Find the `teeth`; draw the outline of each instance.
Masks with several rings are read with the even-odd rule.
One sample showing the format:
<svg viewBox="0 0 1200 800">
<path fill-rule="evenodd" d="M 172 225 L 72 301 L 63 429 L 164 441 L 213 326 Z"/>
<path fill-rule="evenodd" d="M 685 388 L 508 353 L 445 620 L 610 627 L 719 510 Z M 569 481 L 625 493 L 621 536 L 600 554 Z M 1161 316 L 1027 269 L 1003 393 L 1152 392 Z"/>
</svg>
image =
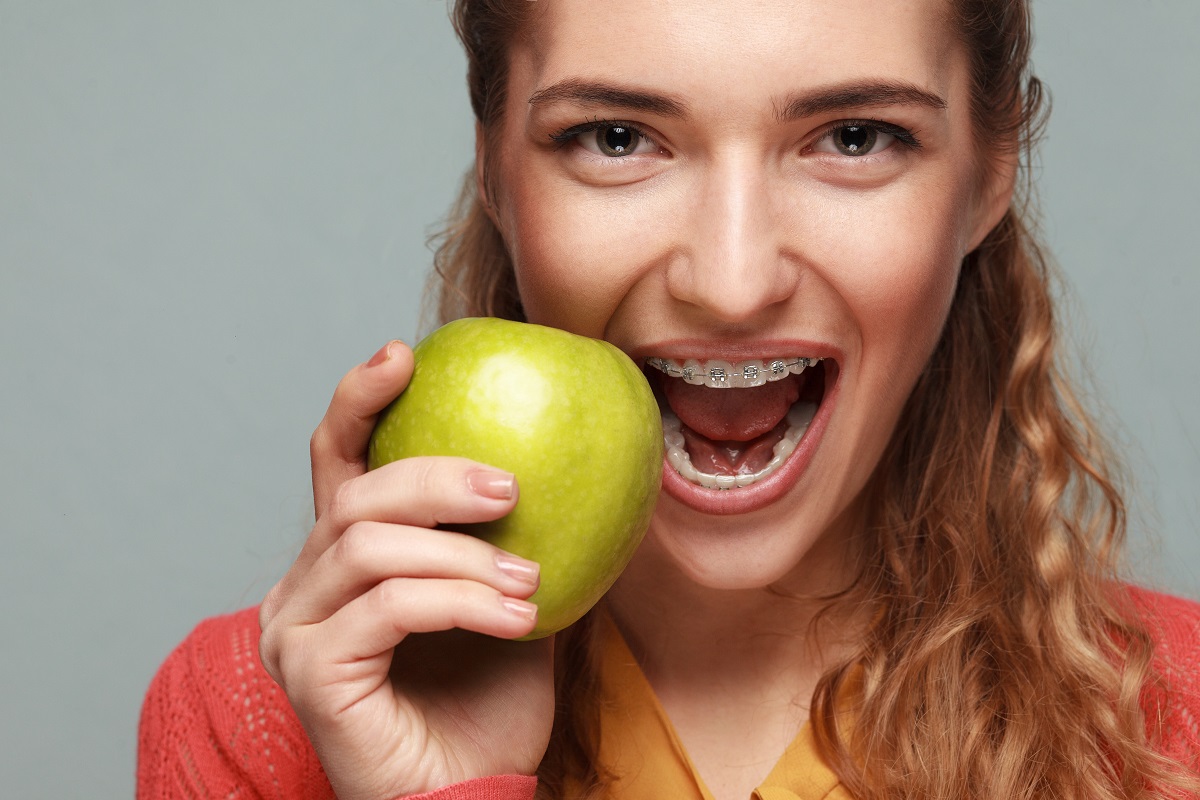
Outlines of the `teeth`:
<svg viewBox="0 0 1200 800">
<path fill-rule="evenodd" d="M 728 362 L 720 360 L 710 360 L 707 364 L 707 375 L 704 380 L 704 385 L 710 388 L 732 388 L 733 384 L 732 365 Z"/>
<path fill-rule="evenodd" d="M 680 475 L 691 482 L 707 488 L 727 490 L 749 486 L 767 477 L 777 470 L 793 452 L 809 426 L 817 410 L 817 403 L 801 402 L 794 405 L 787 415 L 788 426 L 783 437 L 773 448 L 773 456 L 769 463 L 757 472 L 733 475 L 720 475 L 701 472 L 693 465 L 685 448 L 681 422 L 675 414 L 669 411 L 662 411 L 662 420 L 667 461 Z"/>
<path fill-rule="evenodd" d="M 671 377 L 677 377 L 692 385 L 702 385 L 712 388 L 752 388 L 796 374 L 817 363 L 821 358 L 791 357 L 765 360 L 752 359 L 734 363 L 717 359 L 702 362 L 696 359 L 689 359 L 681 363 L 665 358 L 649 358 L 647 364 Z"/>
<path fill-rule="evenodd" d="M 701 472 L 692 463 L 686 449 L 680 421 L 670 410 L 662 413 L 665 451 L 668 463 L 687 480 L 707 488 L 728 490 L 750 486 L 774 473 L 793 452 L 810 425 L 817 409 L 815 402 L 796 403 L 787 413 L 788 426 L 782 439 L 774 446 L 772 460 L 757 472 L 733 475 L 720 475 Z M 712 388 L 750 388 L 798 374 L 822 359 L 813 357 L 791 357 L 762 360 L 754 359 L 736 362 L 714 359 L 702 362 L 694 358 L 681 362 L 663 358 L 649 358 L 647 364 L 671 377 L 680 378 L 691 385 L 702 385 Z"/>
<path fill-rule="evenodd" d="M 789 411 L 787 415 L 788 428 L 784 438 L 791 441 L 793 445 L 798 442 L 811 423 L 817 409 L 816 403 L 796 403 Z"/>
<path fill-rule="evenodd" d="M 741 362 L 734 367 L 735 374 L 741 378 L 743 386 L 748 387 L 755 387 L 764 385 L 767 381 L 767 372 L 762 361 L 755 360 Z"/>
</svg>

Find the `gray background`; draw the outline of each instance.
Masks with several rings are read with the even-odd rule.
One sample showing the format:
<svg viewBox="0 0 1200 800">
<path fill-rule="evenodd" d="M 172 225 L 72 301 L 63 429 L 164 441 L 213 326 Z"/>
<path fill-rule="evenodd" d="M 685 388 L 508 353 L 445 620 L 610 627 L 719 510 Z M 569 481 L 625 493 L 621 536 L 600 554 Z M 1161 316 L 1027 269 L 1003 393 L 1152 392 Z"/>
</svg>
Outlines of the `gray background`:
<svg viewBox="0 0 1200 800">
<path fill-rule="evenodd" d="M 136 720 L 142 693 L 160 661 L 200 618 L 255 603 L 289 564 L 310 523 L 307 440 L 340 376 L 390 337 L 415 335 L 420 287 L 430 260 L 424 241 L 450 202 L 471 154 L 471 121 L 463 87 L 463 66 L 440 0 L 212 0 L 187 4 L 105 0 L 0 0 L 0 525 L 5 549 L 0 560 L 0 787 L 14 797 L 119 797 L 132 795 Z M 1040 170 L 1047 234 L 1073 286 L 1072 332 L 1095 377 L 1092 401 L 1106 412 L 1138 484 L 1132 533 L 1141 581 L 1192 596 L 1200 595 L 1200 445 L 1197 307 L 1200 303 L 1200 143 L 1200 5 L 1191 0 L 1060 0 L 1039 4 L 1037 67 L 1054 91 L 1055 111 Z"/>
</svg>

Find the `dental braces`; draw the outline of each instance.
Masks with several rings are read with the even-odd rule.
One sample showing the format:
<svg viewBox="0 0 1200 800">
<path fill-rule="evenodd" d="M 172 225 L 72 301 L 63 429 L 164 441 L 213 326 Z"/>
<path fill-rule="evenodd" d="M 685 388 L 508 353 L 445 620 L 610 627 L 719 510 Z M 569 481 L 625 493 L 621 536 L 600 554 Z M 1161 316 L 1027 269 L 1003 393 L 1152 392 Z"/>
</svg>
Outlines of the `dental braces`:
<svg viewBox="0 0 1200 800">
<path fill-rule="evenodd" d="M 682 366 L 663 358 L 651 358 L 645 363 L 671 377 L 681 378 L 689 383 L 706 385 L 715 388 L 737 388 L 757 386 L 767 382 L 781 379 L 790 374 L 797 374 L 819 362 L 819 358 L 798 357 L 792 360 L 774 359 L 768 362 L 754 360 L 733 365 L 721 361 L 705 370 L 701 368 L 698 362 L 691 360 Z"/>
</svg>

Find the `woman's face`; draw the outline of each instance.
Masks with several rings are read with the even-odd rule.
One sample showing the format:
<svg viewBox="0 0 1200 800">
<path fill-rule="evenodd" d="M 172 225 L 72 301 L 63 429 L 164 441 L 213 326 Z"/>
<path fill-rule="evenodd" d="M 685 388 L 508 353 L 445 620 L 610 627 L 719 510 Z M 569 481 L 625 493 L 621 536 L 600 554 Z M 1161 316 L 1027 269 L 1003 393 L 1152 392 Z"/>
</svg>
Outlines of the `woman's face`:
<svg viewBox="0 0 1200 800">
<path fill-rule="evenodd" d="M 528 320 L 611 341 L 646 367 L 674 435 L 676 467 L 668 465 L 647 548 L 702 586 L 754 588 L 844 565 L 865 485 L 943 328 L 963 256 L 976 246 L 1008 205 L 1007 187 L 981 187 L 970 125 L 968 78 L 964 56 L 938 0 L 912 0 L 853 10 L 835 0 L 657 0 L 624 10 L 582 0 L 538 0 L 530 35 L 513 49 L 504 122 L 485 151 L 493 212 L 513 258 Z"/>
</svg>

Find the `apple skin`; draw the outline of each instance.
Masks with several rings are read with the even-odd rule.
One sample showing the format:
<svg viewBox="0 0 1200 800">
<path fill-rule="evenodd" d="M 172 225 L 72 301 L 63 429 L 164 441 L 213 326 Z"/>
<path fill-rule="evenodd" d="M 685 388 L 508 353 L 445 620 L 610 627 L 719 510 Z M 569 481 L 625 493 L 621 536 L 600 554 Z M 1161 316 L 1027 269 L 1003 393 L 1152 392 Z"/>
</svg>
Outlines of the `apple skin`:
<svg viewBox="0 0 1200 800">
<path fill-rule="evenodd" d="M 409 386 L 379 417 L 369 444 L 368 468 L 411 456 L 461 456 L 512 472 L 518 481 L 519 499 L 513 511 L 497 521 L 456 527 L 541 565 L 541 584 L 531 599 L 539 608 L 537 626 L 525 639 L 541 638 L 569 626 L 593 607 L 625 568 L 648 528 L 661 485 L 663 450 L 660 410 L 643 373 L 621 350 L 606 342 L 539 325 L 488 318 L 464 318 L 439 328 L 414 347 L 415 367 Z"/>
</svg>

